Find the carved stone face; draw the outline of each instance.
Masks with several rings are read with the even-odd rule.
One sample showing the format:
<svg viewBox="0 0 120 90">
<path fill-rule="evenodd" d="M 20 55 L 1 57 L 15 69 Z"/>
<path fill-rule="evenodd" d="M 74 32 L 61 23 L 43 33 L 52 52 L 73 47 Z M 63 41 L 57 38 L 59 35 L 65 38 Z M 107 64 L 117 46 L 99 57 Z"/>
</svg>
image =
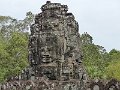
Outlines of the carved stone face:
<svg viewBox="0 0 120 90">
<path fill-rule="evenodd" d="M 52 62 L 52 53 L 51 55 L 52 51 L 52 47 L 44 46 L 46 47 L 41 47 L 41 58 L 43 63 L 47 63 Z"/>
<path fill-rule="evenodd" d="M 44 63 L 48 63 L 52 62 L 56 59 L 58 54 L 57 55 L 58 50 L 57 46 L 58 48 L 57 41 L 56 37 L 52 37 L 48 36 L 50 37 L 43 37 L 44 39 L 42 42 L 42 44 L 40 48 L 40 54 L 41 58 L 40 58 L 43 64 Z"/>
</svg>

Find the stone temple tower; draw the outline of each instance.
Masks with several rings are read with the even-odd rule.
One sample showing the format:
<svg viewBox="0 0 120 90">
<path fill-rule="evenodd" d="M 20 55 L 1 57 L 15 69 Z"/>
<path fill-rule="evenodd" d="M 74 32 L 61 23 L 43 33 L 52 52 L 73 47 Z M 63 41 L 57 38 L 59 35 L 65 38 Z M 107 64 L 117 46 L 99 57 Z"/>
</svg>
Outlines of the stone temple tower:
<svg viewBox="0 0 120 90">
<path fill-rule="evenodd" d="M 47 1 L 46 4 L 41 7 L 42 12 L 36 15 L 34 24 L 31 25 L 31 33 L 29 36 L 29 62 L 30 66 L 25 68 L 19 75 L 13 76 L 9 78 L 8 78 L 7 82 L 3 83 L 0 83 L 0 90 L 120 90 L 120 82 L 114 79 L 110 80 L 109 82 L 105 80 L 106 81 L 98 80 L 88 80 L 88 78 L 85 70 L 82 63 L 82 54 L 81 49 L 80 34 L 78 33 L 79 29 L 78 23 L 75 19 L 73 14 L 68 12 L 68 8 L 67 5 L 62 5 L 59 3 L 52 3 L 49 1 Z M 84 36 L 88 35 L 88 37 L 86 38 L 89 43 L 83 42 L 82 40 L 82 44 L 87 44 L 91 43 L 92 38 L 86 32 Z"/>
<path fill-rule="evenodd" d="M 31 34 L 29 38 L 29 62 L 33 72 L 32 73 L 30 77 L 34 76 L 36 78 L 40 77 L 44 77 L 48 78 L 49 81 L 54 83 L 58 83 L 62 85 L 61 89 L 56 89 L 59 90 L 83 90 L 84 88 L 84 80 L 86 80 L 86 74 L 82 64 L 82 56 L 81 49 L 80 34 L 78 33 L 79 29 L 78 23 L 75 19 L 74 15 L 72 13 L 68 13 L 68 6 L 66 5 L 62 5 L 59 3 L 52 3 L 49 1 L 47 1 L 46 4 L 41 7 L 42 12 L 36 15 L 35 18 L 35 22 L 31 27 Z M 65 87 L 67 88 L 68 87 L 70 89 L 64 89 Z M 77 87 L 76 89 L 74 88 Z"/>
</svg>

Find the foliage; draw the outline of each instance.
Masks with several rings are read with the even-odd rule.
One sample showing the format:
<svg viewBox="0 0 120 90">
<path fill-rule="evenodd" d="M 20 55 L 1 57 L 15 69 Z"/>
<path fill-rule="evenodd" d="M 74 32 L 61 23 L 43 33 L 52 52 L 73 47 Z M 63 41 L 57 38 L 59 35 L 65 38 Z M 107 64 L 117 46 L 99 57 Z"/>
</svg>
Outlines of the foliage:
<svg viewBox="0 0 120 90">
<path fill-rule="evenodd" d="M 0 81 L 3 81 L 4 79 L 4 78 L 6 71 L 6 67 L 3 66 L 5 65 L 9 62 L 5 62 L 8 60 L 9 55 L 5 49 L 6 48 L 6 44 L 1 36 L 0 37 Z"/>
<path fill-rule="evenodd" d="M 19 20 L 12 18 L 8 16 L 0 16 L 0 82 L 3 81 L 4 81 L 9 77 L 19 74 L 23 68 L 24 69 L 28 64 L 28 59 L 27 61 L 28 55 L 28 40 L 29 28 L 32 22 L 33 22 L 34 16 L 31 12 L 29 12 L 26 14 L 26 18 L 23 20 Z"/>
<path fill-rule="evenodd" d="M 109 66 L 107 67 L 106 68 L 106 72 L 105 72 L 107 76 L 107 79 L 116 78 L 114 79 L 120 80 L 120 58 L 118 61 L 114 61 L 110 62 Z"/>
<path fill-rule="evenodd" d="M 94 79 L 95 78 L 109 79 L 114 78 L 118 80 L 120 80 L 120 51 L 113 49 L 108 53 L 104 48 L 104 47 L 97 45 L 96 45 L 92 42 L 93 38 L 87 33 L 83 33 L 85 34 L 81 35 L 82 46 L 84 58 L 83 57 L 84 61 L 83 59 L 84 64 L 86 67 L 86 69 L 90 77 L 90 78 Z"/>
<path fill-rule="evenodd" d="M 81 35 L 82 47 L 84 58 L 83 57 L 83 62 L 90 77 L 90 78 L 95 79 L 93 78 L 98 78 L 102 79 L 100 78 L 105 78 L 106 76 L 105 71 L 105 67 L 109 66 L 108 65 L 109 59 L 110 58 L 109 55 L 104 48 L 104 47 L 97 45 L 96 45 L 92 42 L 93 38 L 87 33 L 85 33 Z"/>
<path fill-rule="evenodd" d="M 109 52 L 110 58 L 109 66 L 107 67 L 106 68 L 105 74 L 106 72 L 107 75 L 108 80 L 109 79 L 114 78 L 118 80 L 120 80 L 120 51 L 113 49 Z"/>
</svg>

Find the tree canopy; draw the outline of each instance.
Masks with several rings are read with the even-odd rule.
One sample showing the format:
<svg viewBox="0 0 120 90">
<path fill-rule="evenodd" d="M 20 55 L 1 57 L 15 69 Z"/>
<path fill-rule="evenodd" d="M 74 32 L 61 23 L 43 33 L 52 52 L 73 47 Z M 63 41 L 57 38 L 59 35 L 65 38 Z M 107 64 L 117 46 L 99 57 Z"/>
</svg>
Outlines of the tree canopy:
<svg viewBox="0 0 120 90">
<path fill-rule="evenodd" d="M 91 36 L 87 33 L 85 33 L 81 35 L 82 48 L 84 57 L 83 59 L 84 59 L 83 61 L 87 71 L 90 77 L 90 78 L 95 79 L 93 78 L 104 79 L 109 79 L 114 78 L 118 80 L 120 80 L 120 51 L 113 49 L 109 52 L 107 52 L 105 48 L 99 45 L 94 44 L 92 41 L 93 40 L 92 36 Z"/>
<path fill-rule="evenodd" d="M 32 22 L 33 22 L 34 16 L 31 12 L 29 12 L 26 14 L 26 18 L 23 20 L 18 20 L 8 16 L 0 16 L 0 82 L 6 80 L 6 78 L 8 78 L 12 76 L 14 76 L 20 73 L 22 69 L 24 69 L 27 65 L 28 67 L 28 42 L 29 28 Z"/>
</svg>

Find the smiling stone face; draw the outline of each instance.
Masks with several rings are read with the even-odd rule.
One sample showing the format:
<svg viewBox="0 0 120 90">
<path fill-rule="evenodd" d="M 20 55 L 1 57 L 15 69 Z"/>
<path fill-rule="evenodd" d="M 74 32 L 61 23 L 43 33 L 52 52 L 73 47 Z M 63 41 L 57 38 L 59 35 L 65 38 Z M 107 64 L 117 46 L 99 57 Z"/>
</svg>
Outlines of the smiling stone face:
<svg viewBox="0 0 120 90">
<path fill-rule="evenodd" d="M 40 51 L 41 55 L 41 61 L 44 63 L 49 63 L 53 61 L 52 52 L 52 47 L 44 46 L 46 47 L 41 47 L 41 53 Z"/>
<path fill-rule="evenodd" d="M 44 39 L 41 40 L 39 37 L 40 41 L 40 43 L 39 47 L 40 45 L 39 50 L 39 54 L 40 58 L 38 59 L 42 62 L 40 63 L 50 63 L 56 60 L 58 55 L 59 55 L 58 52 L 59 48 L 57 47 L 59 47 L 57 37 L 54 35 L 48 34 L 50 35 L 45 36 L 47 35 L 44 35 L 40 36 Z"/>
</svg>

